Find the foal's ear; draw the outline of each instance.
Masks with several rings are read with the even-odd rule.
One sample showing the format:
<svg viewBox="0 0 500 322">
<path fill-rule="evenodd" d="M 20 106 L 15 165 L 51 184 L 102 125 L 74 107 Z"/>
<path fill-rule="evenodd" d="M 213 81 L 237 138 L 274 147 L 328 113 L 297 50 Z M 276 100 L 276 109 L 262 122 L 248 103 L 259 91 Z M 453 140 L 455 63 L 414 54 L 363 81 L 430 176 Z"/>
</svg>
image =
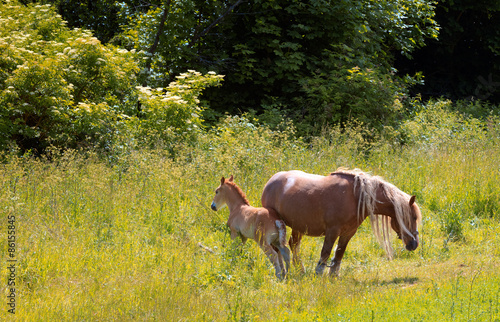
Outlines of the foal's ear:
<svg viewBox="0 0 500 322">
<path fill-rule="evenodd" d="M 233 176 L 232 174 L 228 180 L 229 182 L 233 182 Z"/>
<path fill-rule="evenodd" d="M 415 202 L 415 198 L 416 198 L 413 194 L 413 197 L 412 195 L 409 201 L 409 205 L 412 206 Z"/>
<path fill-rule="evenodd" d="M 224 184 L 225 180 L 224 175 L 221 179 L 221 185 Z"/>
</svg>

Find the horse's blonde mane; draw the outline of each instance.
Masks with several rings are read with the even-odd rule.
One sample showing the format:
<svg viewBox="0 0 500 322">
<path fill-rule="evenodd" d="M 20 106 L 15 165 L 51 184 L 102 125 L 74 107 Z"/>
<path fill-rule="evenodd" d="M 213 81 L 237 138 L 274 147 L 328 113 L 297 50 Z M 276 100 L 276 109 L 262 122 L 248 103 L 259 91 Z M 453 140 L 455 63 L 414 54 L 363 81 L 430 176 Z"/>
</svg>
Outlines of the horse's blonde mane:
<svg viewBox="0 0 500 322">
<path fill-rule="evenodd" d="M 240 196 L 243 200 L 245 204 L 250 205 L 250 204 L 246 196 L 246 195 L 239 186 L 235 183 L 231 181 L 227 181 L 227 179 L 224 183 L 234 188 L 235 190 Z"/>
<path fill-rule="evenodd" d="M 361 221 L 369 215 L 373 232 L 379 242 L 385 251 L 390 260 L 393 258 L 393 250 L 390 241 L 390 217 L 376 214 L 374 211 L 376 203 L 381 201 L 377 201 L 377 189 L 382 188 L 385 195 L 389 201 L 393 204 L 396 218 L 400 226 L 407 234 L 412 235 L 408 228 L 411 217 L 411 209 L 409 203 L 410 196 L 399 189 L 397 187 L 378 176 L 372 176 L 357 169 L 351 170 L 343 168 L 339 168 L 331 175 L 338 174 L 352 175 L 354 178 L 354 192 L 358 191 L 359 195 L 358 200 L 358 219 Z"/>
</svg>

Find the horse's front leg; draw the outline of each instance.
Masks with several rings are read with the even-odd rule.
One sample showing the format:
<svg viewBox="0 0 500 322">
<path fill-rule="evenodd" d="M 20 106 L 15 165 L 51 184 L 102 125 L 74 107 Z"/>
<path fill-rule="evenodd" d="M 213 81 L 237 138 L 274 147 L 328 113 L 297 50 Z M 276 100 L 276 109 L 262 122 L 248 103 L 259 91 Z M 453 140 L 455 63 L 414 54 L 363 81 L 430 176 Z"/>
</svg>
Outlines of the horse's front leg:
<svg viewBox="0 0 500 322">
<path fill-rule="evenodd" d="M 323 274 L 324 270 L 327 265 L 327 262 L 330 256 L 333 246 L 335 242 L 338 237 L 338 231 L 333 229 L 331 229 L 326 231 L 324 243 L 321 252 L 321 256 L 316 268 L 316 274 L 320 275 Z"/>
<path fill-rule="evenodd" d="M 295 266 L 299 266 L 301 270 L 302 273 L 305 273 L 305 268 L 301 260 L 299 255 L 300 243 L 303 235 L 299 231 L 295 230 L 292 229 L 291 235 L 289 241 L 290 248 L 292 252 L 292 261 Z"/>
<path fill-rule="evenodd" d="M 339 275 L 339 271 L 342 259 L 346 249 L 347 245 L 354 234 L 354 233 L 350 235 L 348 235 L 340 236 L 337 247 L 335 253 L 335 255 L 331 262 L 329 275 L 331 276 L 335 276 L 335 277 Z"/>
<path fill-rule="evenodd" d="M 242 244 L 242 247 L 245 245 L 248 238 L 241 234 L 240 233 L 240 237 L 242 242 L 241 246 Z"/>
<path fill-rule="evenodd" d="M 232 227 L 230 227 L 230 235 L 232 240 L 233 240 L 239 236 L 240 236 L 239 232 L 237 231 L 239 230 L 237 230 Z"/>
<path fill-rule="evenodd" d="M 241 240 L 241 245 L 240 243 L 241 251 L 241 252 L 247 240 L 247 237 L 243 236 L 239 231 L 231 227 L 230 229 L 231 231 L 231 239 L 233 240 L 239 236 Z"/>
</svg>

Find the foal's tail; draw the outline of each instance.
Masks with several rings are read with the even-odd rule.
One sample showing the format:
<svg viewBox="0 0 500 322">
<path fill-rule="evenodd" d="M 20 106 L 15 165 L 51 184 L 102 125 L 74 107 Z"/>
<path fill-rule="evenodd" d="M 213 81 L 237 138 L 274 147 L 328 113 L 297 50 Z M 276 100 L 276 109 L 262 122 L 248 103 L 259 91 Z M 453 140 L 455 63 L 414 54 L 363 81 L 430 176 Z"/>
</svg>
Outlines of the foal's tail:
<svg viewBox="0 0 500 322">
<path fill-rule="evenodd" d="M 275 221 L 276 226 L 278 230 L 279 236 L 279 242 L 281 247 L 286 247 L 286 226 L 284 222 L 284 221 L 278 219 L 278 220 Z"/>
</svg>

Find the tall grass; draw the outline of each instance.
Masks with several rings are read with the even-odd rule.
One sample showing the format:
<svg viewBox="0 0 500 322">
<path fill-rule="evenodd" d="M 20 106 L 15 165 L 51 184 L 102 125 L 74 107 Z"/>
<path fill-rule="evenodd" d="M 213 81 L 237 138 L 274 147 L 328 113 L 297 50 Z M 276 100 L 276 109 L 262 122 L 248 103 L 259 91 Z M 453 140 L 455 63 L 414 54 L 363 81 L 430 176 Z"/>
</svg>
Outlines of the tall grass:
<svg viewBox="0 0 500 322">
<path fill-rule="evenodd" d="M 292 140 L 287 132 L 273 132 L 251 124 L 243 118 L 231 117 L 221 122 L 220 126 L 200 138 L 195 145 L 179 149 L 174 161 L 159 150 L 132 152 L 110 165 L 95 156 L 68 152 L 62 155 L 54 155 L 51 162 L 11 156 L 0 167 L 1 227 L 6 227 L 8 214 L 15 214 L 17 222 L 17 319 L 26 321 L 47 320 L 170 320 L 181 321 L 206 320 L 257 321 L 261 320 L 308 321 L 387 320 L 479 320 L 492 321 L 500 319 L 500 278 L 499 269 L 500 187 L 499 183 L 500 146 L 498 121 L 489 127 L 457 119 L 451 121 L 453 130 L 446 134 L 418 129 L 431 121 L 416 118 L 404 126 L 409 144 L 402 146 L 394 143 L 393 137 L 372 143 L 365 140 L 362 126 L 347 130 L 333 129 L 311 143 Z M 340 166 L 357 167 L 383 177 L 408 193 L 415 194 L 423 213 L 420 248 L 408 253 L 401 242 L 394 238 L 396 253 L 394 261 L 386 261 L 367 223 L 363 224 L 348 246 L 338 280 L 315 276 L 312 269 L 319 258 L 323 238 L 303 238 L 302 254 L 307 270 L 304 275 L 294 268 L 286 282 L 277 281 L 267 260 L 255 243 L 248 242 L 244 247 L 231 240 L 226 226 L 227 210 L 212 212 L 209 206 L 220 177 L 233 174 L 253 205 L 260 205 L 260 192 L 271 175 L 280 170 L 298 169 L 325 175 Z M 3 269 L 0 275 L 2 294 L 6 293 L 7 270 Z M 2 243 L 0 255 L 4 264 L 8 254 L 6 244 Z M 0 239 L 6 240 L 6 229 L 1 229 Z"/>
</svg>

